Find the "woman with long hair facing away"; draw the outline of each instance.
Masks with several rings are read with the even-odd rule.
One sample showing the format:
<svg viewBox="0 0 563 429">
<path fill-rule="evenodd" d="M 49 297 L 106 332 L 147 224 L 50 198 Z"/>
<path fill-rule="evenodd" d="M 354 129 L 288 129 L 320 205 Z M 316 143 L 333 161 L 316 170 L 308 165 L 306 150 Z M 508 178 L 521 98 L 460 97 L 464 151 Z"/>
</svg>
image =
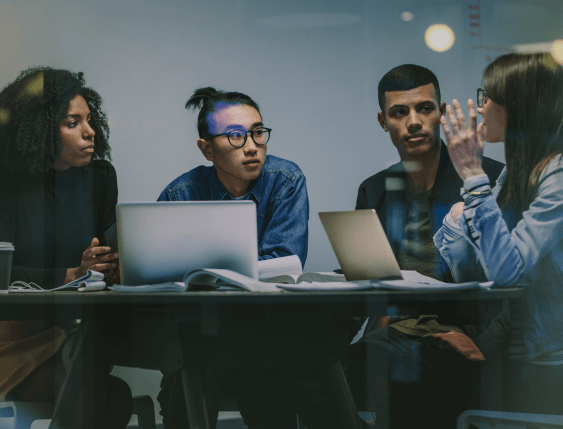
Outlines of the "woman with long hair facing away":
<svg viewBox="0 0 563 429">
<path fill-rule="evenodd" d="M 474 101 L 468 100 L 469 120 L 467 125 L 460 104 L 456 100 L 447 109 L 449 125 L 443 116 L 442 124 L 451 158 L 464 184 L 461 190 L 464 202 L 455 205 L 445 219 L 443 228 L 435 235 L 435 242 L 442 255 L 449 262 L 457 282 L 473 277 L 476 270 L 499 286 L 525 285 L 524 299 L 510 301 L 510 332 L 508 376 L 504 387 L 508 396 L 505 408 L 516 411 L 559 414 L 563 412 L 563 132 L 563 70 L 549 53 L 511 54 L 500 56 L 486 68 L 477 98 L 477 110 L 484 118 L 477 127 Z M 484 142 L 504 142 L 506 165 L 493 190 L 481 167 Z"/>
<path fill-rule="evenodd" d="M 86 86 L 82 74 L 44 67 L 26 69 L 0 93 L 0 241 L 11 242 L 15 248 L 12 261 L 11 282 L 34 283 L 45 289 L 51 289 L 83 276 L 89 270 L 104 272 L 106 278 L 115 274 L 118 264 L 116 249 L 109 249 L 104 240 L 104 233 L 115 221 L 115 206 L 117 202 L 117 182 L 115 170 L 109 162 L 110 150 L 108 142 L 109 130 L 106 117 L 101 107 L 102 100 L 97 92 Z M 2 321 L 0 325 L 0 400 L 35 402 L 54 402 L 65 378 L 68 365 L 68 351 L 75 325 L 51 321 Z M 83 389 L 79 407 L 75 414 L 73 427 L 126 427 L 131 414 L 132 399 L 130 389 L 123 381 L 109 376 L 110 366 L 104 364 L 91 370 Z"/>
</svg>

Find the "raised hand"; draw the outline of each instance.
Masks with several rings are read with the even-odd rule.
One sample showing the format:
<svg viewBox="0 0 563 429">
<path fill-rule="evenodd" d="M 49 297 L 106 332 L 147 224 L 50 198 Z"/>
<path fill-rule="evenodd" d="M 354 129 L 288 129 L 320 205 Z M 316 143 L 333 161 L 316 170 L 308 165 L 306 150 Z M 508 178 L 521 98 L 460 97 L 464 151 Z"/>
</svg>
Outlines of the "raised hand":
<svg viewBox="0 0 563 429">
<path fill-rule="evenodd" d="M 65 283 L 73 281 L 85 275 L 88 270 L 92 270 L 102 272 L 107 276 L 110 272 L 110 270 L 115 269 L 118 265 L 117 261 L 118 257 L 118 253 L 110 253 L 112 248 L 104 246 L 99 246 L 99 241 L 97 238 L 93 238 L 91 243 L 82 256 L 82 260 L 80 266 L 76 268 L 68 268 L 65 279 Z"/>
<path fill-rule="evenodd" d="M 469 124 L 466 128 L 466 122 L 460 105 L 457 100 L 453 100 L 452 106 L 448 105 L 446 109 L 451 128 L 448 126 L 448 122 L 444 114 L 440 119 L 451 160 L 459 175 L 463 180 L 476 175 L 485 173 L 482 167 L 482 162 L 484 143 L 483 123 L 476 127 L 476 112 L 473 100 L 468 100 L 469 118 Z"/>
<path fill-rule="evenodd" d="M 451 208 L 450 212 L 450 216 L 455 223 L 459 224 L 459 218 L 463 212 L 464 207 L 464 203 L 463 202 L 459 202 L 455 204 Z"/>
</svg>

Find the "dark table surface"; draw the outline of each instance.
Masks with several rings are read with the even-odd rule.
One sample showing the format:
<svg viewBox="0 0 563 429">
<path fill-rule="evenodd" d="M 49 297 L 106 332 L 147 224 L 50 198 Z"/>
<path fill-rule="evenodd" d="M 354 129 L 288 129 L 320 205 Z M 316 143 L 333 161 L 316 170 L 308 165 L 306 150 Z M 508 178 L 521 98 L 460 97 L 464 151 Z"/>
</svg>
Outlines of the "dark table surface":
<svg viewBox="0 0 563 429">
<path fill-rule="evenodd" d="M 90 338 L 97 337 L 91 330 L 113 333 L 103 344 L 106 350 L 112 350 L 113 363 L 136 367 L 169 370 L 203 367 L 199 362 L 205 362 L 207 366 L 221 367 L 226 363 L 218 358 L 226 357 L 232 366 L 242 366 L 248 359 L 271 352 L 286 365 L 291 365 L 291 357 L 282 353 L 295 347 L 310 347 L 314 363 L 320 361 L 313 352 L 324 356 L 337 355 L 339 349 L 336 338 L 326 328 L 333 316 L 397 313 L 412 314 L 416 311 L 430 315 L 440 311 L 440 306 L 469 309 L 470 314 L 479 315 L 480 305 L 507 298 L 517 298 L 523 295 L 522 287 L 486 290 L 417 291 L 295 292 L 256 293 L 246 292 L 199 292 L 133 293 L 108 291 L 88 292 L 10 293 L 0 294 L 0 320 L 57 320 L 77 318 L 88 321 L 86 330 L 82 330 L 81 343 L 87 344 L 84 352 L 81 345 L 75 352 L 80 365 L 73 364 L 69 377 L 74 383 L 66 383 L 51 423 L 52 428 L 64 427 L 68 417 L 63 410 L 71 409 L 82 381 L 80 367 L 94 360 Z M 268 333 L 259 338 L 274 338 L 269 345 L 263 342 L 252 347 L 258 337 L 252 330 L 257 320 Z M 248 356 L 243 356 L 235 363 L 232 349 L 241 347 L 241 339 L 246 340 L 242 346 Z M 205 420 L 205 404 L 195 406 L 198 422 Z M 286 346 L 278 335 L 271 336 L 281 322 L 285 334 Z M 311 330 L 318 345 L 302 332 L 304 326 Z M 182 352 L 178 340 L 182 335 L 189 349 Z M 303 357 L 306 353 L 296 354 L 295 364 L 306 364 Z M 264 359 L 264 366 L 277 364 L 273 358 Z M 192 335 L 184 330 L 191 324 L 197 327 Z M 295 330 L 300 336 L 293 336 L 291 323 L 297 319 Z M 196 397 L 203 397 L 201 386 L 197 383 Z M 307 341 L 296 345 L 296 337 L 302 337 Z M 209 427 L 205 424 L 194 423 L 194 427 Z M 306 323 L 299 323 L 301 317 Z M 187 405 L 193 405 L 187 398 Z"/>
<path fill-rule="evenodd" d="M 291 306 L 302 307 L 312 306 L 330 312 L 343 312 L 361 315 L 375 312 L 385 314 L 390 306 L 394 307 L 395 314 L 414 314 L 413 312 L 432 314 L 440 310 L 444 305 L 471 306 L 478 309 L 478 304 L 508 298 L 523 297 L 523 288 L 495 288 L 489 289 L 434 291 L 387 291 L 381 290 L 369 291 L 307 292 L 239 292 L 235 291 L 191 292 L 116 292 L 112 291 L 88 292 L 9 293 L 0 295 L 0 320 L 31 320 L 44 319 L 51 315 L 59 318 L 79 318 L 84 311 L 101 306 L 110 309 L 117 307 L 121 310 L 131 309 L 151 311 L 178 309 L 179 310 L 204 310 L 251 306 Z"/>
</svg>

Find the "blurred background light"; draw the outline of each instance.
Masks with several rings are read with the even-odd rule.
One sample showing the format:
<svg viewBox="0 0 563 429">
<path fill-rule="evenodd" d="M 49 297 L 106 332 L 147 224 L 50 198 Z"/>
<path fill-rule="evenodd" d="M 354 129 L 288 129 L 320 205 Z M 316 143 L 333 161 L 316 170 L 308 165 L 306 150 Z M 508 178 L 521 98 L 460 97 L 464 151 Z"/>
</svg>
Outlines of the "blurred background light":
<svg viewBox="0 0 563 429">
<path fill-rule="evenodd" d="M 406 12 L 402 12 L 401 17 L 402 20 L 408 22 L 413 20 L 414 18 L 414 14 L 408 11 L 404 11 Z"/>
<path fill-rule="evenodd" d="M 425 41 L 428 47 L 433 50 L 439 52 L 443 52 L 449 50 L 453 45 L 455 41 L 455 35 L 452 29 L 448 26 L 444 24 L 436 24 L 429 26 L 425 33 Z"/>
<path fill-rule="evenodd" d="M 563 64 L 563 39 L 558 39 L 548 42 L 542 42 L 522 44 L 517 44 L 512 46 L 513 51 L 519 53 L 549 52 L 559 64 Z"/>
<path fill-rule="evenodd" d="M 559 40 L 556 40 L 551 44 L 550 51 L 555 60 L 560 64 L 563 64 L 563 40 L 561 39 L 557 39 Z"/>
<path fill-rule="evenodd" d="M 288 28 L 319 28 L 336 27 L 361 23 L 361 17 L 359 14 L 339 13 L 305 13 L 303 14 L 290 14 L 273 16 L 260 19 L 258 22 L 261 25 L 269 27 Z"/>
<path fill-rule="evenodd" d="M 520 53 L 546 52 L 550 52 L 553 42 L 538 42 L 536 43 L 530 43 L 513 45 L 512 48 L 515 52 Z"/>
</svg>

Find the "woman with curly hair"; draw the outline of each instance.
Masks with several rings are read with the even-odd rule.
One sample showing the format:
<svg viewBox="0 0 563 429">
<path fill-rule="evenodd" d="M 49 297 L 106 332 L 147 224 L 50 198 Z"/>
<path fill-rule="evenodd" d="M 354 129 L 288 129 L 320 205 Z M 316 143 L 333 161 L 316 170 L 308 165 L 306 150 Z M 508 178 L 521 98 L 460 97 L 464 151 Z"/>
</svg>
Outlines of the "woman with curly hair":
<svg viewBox="0 0 563 429">
<path fill-rule="evenodd" d="M 115 221 L 115 206 L 117 202 L 117 182 L 115 170 L 110 163 L 109 129 L 99 93 L 86 86 L 82 74 L 45 67 L 26 69 L 0 93 L 0 241 L 12 242 L 15 248 L 12 262 L 11 281 L 33 282 L 48 290 L 81 277 L 89 270 L 101 271 L 108 277 L 117 270 L 117 255 L 104 243 L 104 233 Z M 66 374 L 64 354 L 71 344 L 68 340 L 71 329 L 43 321 L 0 322 L 0 399 L 36 402 L 54 402 Z M 74 418 L 84 420 L 84 427 L 126 427 L 131 413 L 131 391 L 123 381 L 109 375 L 109 367 L 93 369 L 88 379 L 96 381 L 97 396 L 94 400 L 88 397 L 92 394 L 85 385 L 83 403 L 91 403 Z"/>
</svg>

